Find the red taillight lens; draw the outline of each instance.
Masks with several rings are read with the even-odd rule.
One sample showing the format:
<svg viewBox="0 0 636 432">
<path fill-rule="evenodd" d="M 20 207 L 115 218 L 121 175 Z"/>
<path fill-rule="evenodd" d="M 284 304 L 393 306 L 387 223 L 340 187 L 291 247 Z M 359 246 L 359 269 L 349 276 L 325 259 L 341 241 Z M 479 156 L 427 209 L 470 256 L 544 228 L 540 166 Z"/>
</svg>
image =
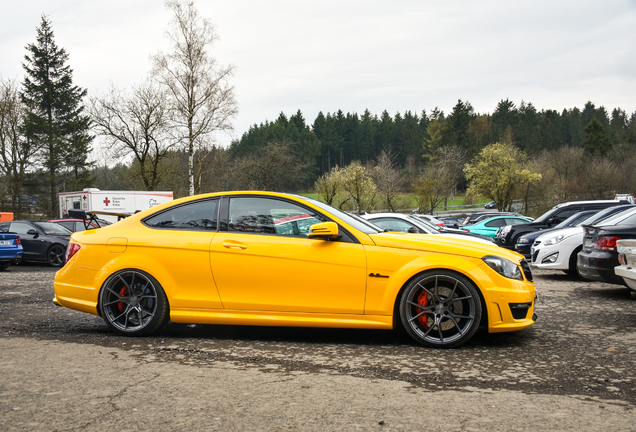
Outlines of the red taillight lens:
<svg viewBox="0 0 636 432">
<path fill-rule="evenodd" d="M 603 236 L 598 239 L 594 245 L 594 249 L 599 250 L 613 250 L 616 246 L 617 239 L 618 240 L 620 240 L 620 237 L 610 236 Z"/>
<path fill-rule="evenodd" d="M 21 240 L 20 237 L 17 237 L 14 242 L 15 245 L 19 245 L 21 244 Z"/>
<path fill-rule="evenodd" d="M 65 264 L 79 251 L 81 247 L 79 244 L 75 243 L 69 243 L 66 250 L 65 257 Z"/>
</svg>

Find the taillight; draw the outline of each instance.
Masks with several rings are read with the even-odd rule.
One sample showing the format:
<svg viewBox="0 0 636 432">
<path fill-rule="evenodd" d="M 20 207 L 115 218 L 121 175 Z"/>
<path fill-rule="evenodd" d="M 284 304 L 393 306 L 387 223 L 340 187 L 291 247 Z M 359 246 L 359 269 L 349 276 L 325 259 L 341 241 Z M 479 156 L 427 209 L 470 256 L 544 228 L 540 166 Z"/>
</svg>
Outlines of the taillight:
<svg viewBox="0 0 636 432">
<path fill-rule="evenodd" d="M 21 238 L 19 237 L 17 237 L 14 242 L 15 245 L 20 245 L 21 243 Z"/>
<path fill-rule="evenodd" d="M 79 251 L 81 247 L 79 244 L 75 243 L 69 243 L 66 250 L 65 257 L 65 264 Z"/>
<path fill-rule="evenodd" d="M 613 250 L 615 249 L 617 240 L 620 240 L 620 237 L 610 236 L 602 236 L 595 242 L 594 247 L 595 250 Z"/>
</svg>

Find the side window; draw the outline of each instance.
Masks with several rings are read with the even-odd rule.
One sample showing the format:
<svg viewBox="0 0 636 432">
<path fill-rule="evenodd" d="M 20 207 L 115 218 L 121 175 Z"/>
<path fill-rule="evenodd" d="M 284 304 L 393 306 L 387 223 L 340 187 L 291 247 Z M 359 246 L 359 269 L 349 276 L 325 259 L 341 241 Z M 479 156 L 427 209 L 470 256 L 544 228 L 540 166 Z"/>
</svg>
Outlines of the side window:
<svg viewBox="0 0 636 432">
<path fill-rule="evenodd" d="M 218 198 L 211 200 L 204 200 L 191 202 L 170 208 L 158 214 L 151 216 L 144 220 L 144 224 L 152 228 L 176 229 L 185 230 L 205 230 L 216 231 L 218 218 Z"/>
<path fill-rule="evenodd" d="M 316 212 L 285 201 L 270 198 L 250 197 L 232 197 L 229 203 L 229 231 L 250 233 L 271 234 L 290 236 L 308 237 L 309 227 L 314 224 L 328 220 L 323 216 Z"/>
<path fill-rule="evenodd" d="M 554 215 L 554 218 L 561 222 L 568 218 L 574 214 L 579 212 L 580 210 L 581 209 L 576 209 L 572 208 L 574 209 L 568 209 L 558 213 L 559 214 Z"/>
<path fill-rule="evenodd" d="M 509 225 L 514 225 L 518 224 L 527 223 L 527 222 L 521 219 L 517 219 L 511 218 L 510 219 L 506 219 L 506 224 Z"/>
<path fill-rule="evenodd" d="M 21 223 L 12 223 L 11 222 L 9 231 L 12 232 L 19 234 L 27 234 L 28 231 L 35 228 L 27 224 Z"/>
<path fill-rule="evenodd" d="M 506 225 L 506 219 L 497 219 L 486 223 L 485 226 L 488 227 L 502 227 Z"/>
</svg>

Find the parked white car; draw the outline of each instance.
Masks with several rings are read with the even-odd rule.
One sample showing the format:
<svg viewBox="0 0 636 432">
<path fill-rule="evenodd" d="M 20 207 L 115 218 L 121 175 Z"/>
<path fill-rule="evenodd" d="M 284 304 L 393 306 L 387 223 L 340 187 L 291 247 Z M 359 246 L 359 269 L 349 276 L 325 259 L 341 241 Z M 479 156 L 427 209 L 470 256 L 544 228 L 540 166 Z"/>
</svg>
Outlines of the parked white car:
<svg viewBox="0 0 636 432">
<path fill-rule="evenodd" d="M 632 291 L 636 291 L 636 240 L 618 240 L 616 244 L 618 250 L 620 266 L 615 267 L 614 271 L 616 275 L 622 277 L 626 284 Z"/>
<path fill-rule="evenodd" d="M 582 249 L 584 233 L 584 228 L 581 225 L 577 226 L 551 231 L 538 237 L 535 241 L 531 249 L 531 264 L 536 267 L 543 269 L 561 270 L 572 276 L 577 276 L 577 255 Z M 633 206 L 609 207 L 600 211 L 596 214 L 582 223 L 586 225 L 594 225 L 598 224 L 607 225 L 613 225 L 636 213 L 636 207 Z"/>
<path fill-rule="evenodd" d="M 365 214 L 360 216 L 383 229 L 394 232 L 405 232 L 426 234 L 439 235 L 454 239 L 474 241 L 482 243 L 486 243 L 492 246 L 494 244 L 492 239 L 484 238 L 480 236 L 468 235 L 470 233 L 453 233 L 448 231 L 460 231 L 447 228 L 436 227 L 431 224 L 427 223 L 414 215 L 408 215 L 397 213 L 376 213 L 374 214 Z"/>
</svg>

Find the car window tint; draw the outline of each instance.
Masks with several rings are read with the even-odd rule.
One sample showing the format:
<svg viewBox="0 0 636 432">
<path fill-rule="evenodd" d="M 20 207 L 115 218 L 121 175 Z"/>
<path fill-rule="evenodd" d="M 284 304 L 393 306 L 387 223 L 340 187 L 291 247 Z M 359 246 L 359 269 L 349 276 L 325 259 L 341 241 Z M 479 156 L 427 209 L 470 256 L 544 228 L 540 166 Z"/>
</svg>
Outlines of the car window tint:
<svg viewBox="0 0 636 432">
<path fill-rule="evenodd" d="M 229 231 L 292 236 L 308 237 L 309 227 L 314 224 L 328 220 L 325 217 L 313 211 L 282 200 L 256 197 L 235 197 L 230 199 L 229 208 Z"/>
<path fill-rule="evenodd" d="M 11 223 L 10 226 L 9 231 L 19 234 L 27 234 L 28 231 L 35 228 L 28 224 L 22 223 Z"/>
<path fill-rule="evenodd" d="M 557 220 L 562 221 L 568 218 L 574 214 L 579 212 L 581 210 L 579 209 L 570 209 L 568 210 L 564 210 L 558 213 L 554 216 Z"/>
<path fill-rule="evenodd" d="M 485 223 L 486 228 L 487 227 L 502 227 L 506 225 L 506 220 L 504 219 L 496 219 Z"/>
<path fill-rule="evenodd" d="M 505 220 L 507 225 L 514 225 L 518 224 L 527 223 L 527 221 L 520 219 L 512 218 L 508 218 L 506 219 Z"/>
<path fill-rule="evenodd" d="M 147 226 L 154 228 L 181 229 L 186 230 L 217 230 L 218 212 L 218 199 L 213 200 L 204 200 L 191 202 L 171 208 L 158 214 L 145 219 L 144 222 Z"/>
</svg>

